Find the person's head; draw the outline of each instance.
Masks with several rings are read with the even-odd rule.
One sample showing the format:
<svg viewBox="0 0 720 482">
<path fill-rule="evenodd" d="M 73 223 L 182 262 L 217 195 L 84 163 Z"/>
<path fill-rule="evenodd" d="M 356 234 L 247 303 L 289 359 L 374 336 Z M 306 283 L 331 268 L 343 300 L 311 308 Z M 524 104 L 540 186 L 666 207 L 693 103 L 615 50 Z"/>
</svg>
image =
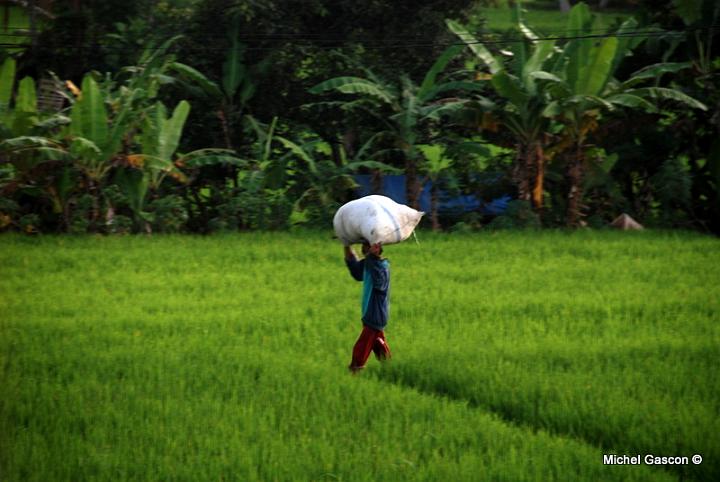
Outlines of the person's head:
<svg viewBox="0 0 720 482">
<path fill-rule="evenodd" d="M 367 242 L 363 242 L 362 247 L 362 252 L 364 256 L 371 255 L 376 257 L 380 257 L 383 251 L 381 243 L 371 244 Z"/>
</svg>

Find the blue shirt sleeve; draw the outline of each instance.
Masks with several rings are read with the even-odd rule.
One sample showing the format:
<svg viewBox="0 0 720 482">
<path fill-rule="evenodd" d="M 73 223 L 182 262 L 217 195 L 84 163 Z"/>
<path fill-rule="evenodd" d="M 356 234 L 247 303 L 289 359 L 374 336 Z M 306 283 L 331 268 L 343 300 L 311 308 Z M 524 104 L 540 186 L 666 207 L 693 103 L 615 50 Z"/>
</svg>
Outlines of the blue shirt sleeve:
<svg viewBox="0 0 720 482">
<path fill-rule="evenodd" d="M 346 258 L 345 261 L 351 275 L 355 280 L 359 281 L 363 281 L 364 263 L 365 260 L 349 259 Z"/>
</svg>

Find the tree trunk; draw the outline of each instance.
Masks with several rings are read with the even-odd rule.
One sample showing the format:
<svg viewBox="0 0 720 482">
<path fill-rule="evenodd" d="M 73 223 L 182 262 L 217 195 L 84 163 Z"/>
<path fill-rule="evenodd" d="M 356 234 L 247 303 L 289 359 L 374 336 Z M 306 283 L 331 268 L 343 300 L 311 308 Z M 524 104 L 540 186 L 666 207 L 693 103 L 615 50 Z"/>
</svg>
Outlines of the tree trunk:
<svg viewBox="0 0 720 482">
<path fill-rule="evenodd" d="M 434 181 L 431 188 L 431 218 L 432 230 L 437 232 L 441 230 L 441 226 L 439 222 L 438 215 L 438 203 L 439 191 L 436 180 Z"/>
<path fill-rule="evenodd" d="M 28 7 L 29 26 L 31 38 L 31 44 L 34 48 L 37 44 L 36 19 L 36 0 L 30 0 L 28 3 Z"/>
<path fill-rule="evenodd" d="M 516 161 L 512 172 L 513 180 L 517 186 L 518 194 L 518 199 L 529 202 L 531 199 L 531 187 L 533 176 L 533 164 L 531 156 L 531 146 L 524 144 L 518 144 L 517 149 Z"/>
<path fill-rule="evenodd" d="M 330 141 L 331 151 L 331 155 L 335 166 L 340 167 L 342 166 L 342 152 L 341 148 L 342 144 L 342 140 L 334 139 Z"/>
<path fill-rule="evenodd" d="M 416 161 L 410 156 L 406 156 L 405 170 L 406 180 L 406 196 L 407 204 L 414 209 L 419 210 L 419 197 L 421 188 L 418 176 Z"/>
<path fill-rule="evenodd" d="M 100 207 L 99 203 L 100 189 L 98 184 L 92 179 L 88 177 L 88 192 L 92 199 L 92 206 L 90 224 L 90 230 L 94 232 L 97 228 L 98 220 L 100 217 Z"/>
<path fill-rule="evenodd" d="M 582 215 L 581 211 L 582 195 L 582 186 L 584 162 L 581 143 L 578 143 L 574 157 L 569 160 L 568 171 L 568 177 L 570 184 L 568 196 L 567 217 L 567 227 L 579 227 L 581 223 L 581 219 Z"/>
<path fill-rule="evenodd" d="M 373 169 L 371 174 L 370 183 L 370 189 L 372 194 L 384 194 L 382 188 L 382 173 L 380 169 Z"/>
<path fill-rule="evenodd" d="M 545 162 L 544 157 L 544 152 L 540 142 L 536 142 L 534 146 L 534 156 L 535 174 L 534 185 L 532 193 L 532 197 L 533 205 L 537 213 L 541 214 L 543 207 L 544 177 Z"/>
<path fill-rule="evenodd" d="M 541 142 L 536 140 L 528 144 L 520 144 L 517 148 L 518 153 L 513 173 L 513 177 L 518 189 L 518 199 L 529 202 L 538 214 L 542 212 L 543 204 L 544 182 L 544 150 Z"/>
<path fill-rule="evenodd" d="M 354 129 L 348 129 L 342 136 L 341 142 L 346 154 L 348 158 L 355 158 L 355 145 L 357 138 L 357 134 Z M 358 159 L 362 161 L 366 159 Z"/>
<path fill-rule="evenodd" d="M 62 223 L 64 227 L 64 232 L 69 232 L 71 215 L 70 208 L 70 202 L 66 201 L 62 207 Z"/>
<path fill-rule="evenodd" d="M 229 118 L 232 111 L 232 105 L 229 106 L 225 106 L 223 101 L 223 105 L 216 112 L 216 116 L 217 116 L 221 126 L 225 143 L 225 147 L 230 150 L 234 150 L 232 139 L 232 133 Z M 236 166 L 230 165 L 225 166 L 225 174 L 232 180 L 234 189 L 238 189 L 238 170 Z"/>
<path fill-rule="evenodd" d="M 209 218 L 205 204 L 203 203 L 199 193 L 199 188 L 194 188 L 190 187 L 189 189 L 193 199 L 197 205 L 199 217 L 203 220 L 208 220 Z"/>
<path fill-rule="evenodd" d="M 608 7 L 609 1 L 610 0 L 600 0 L 599 3 L 599 8 L 604 9 Z"/>
<path fill-rule="evenodd" d="M 220 107 L 216 112 L 216 115 L 220 123 L 225 143 L 225 147 L 228 149 L 233 149 L 231 138 L 230 129 L 228 118 L 226 112 L 230 111 L 224 107 Z"/>
</svg>

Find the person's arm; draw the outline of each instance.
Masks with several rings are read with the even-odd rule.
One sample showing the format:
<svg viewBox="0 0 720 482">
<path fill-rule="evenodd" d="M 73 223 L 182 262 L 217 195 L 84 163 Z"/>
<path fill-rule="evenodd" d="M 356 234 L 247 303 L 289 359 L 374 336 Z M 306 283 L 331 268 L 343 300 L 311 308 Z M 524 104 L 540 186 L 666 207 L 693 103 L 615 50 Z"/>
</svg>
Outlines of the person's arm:
<svg viewBox="0 0 720 482">
<path fill-rule="evenodd" d="M 345 261 L 351 275 L 355 280 L 359 281 L 363 281 L 364 260 L 358 260 L 356 255 L 350 246 L 344 246 L 344 255 Z"/>
</svg>

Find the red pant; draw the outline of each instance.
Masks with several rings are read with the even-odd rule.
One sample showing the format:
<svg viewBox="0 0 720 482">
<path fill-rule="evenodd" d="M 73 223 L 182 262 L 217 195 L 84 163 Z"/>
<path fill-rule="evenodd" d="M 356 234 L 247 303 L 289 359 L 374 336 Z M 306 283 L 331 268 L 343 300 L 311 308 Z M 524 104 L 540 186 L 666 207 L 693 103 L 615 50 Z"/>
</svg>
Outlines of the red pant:
<svg viewBox="0 0 720 482">
<path fill-rule="evenodd" d="M 349 369 L 354 372 L 364 368 L 371 351 L 374 352 L 377 359 L 382 361 L 391 357 L 391 353 L 382 330 L 376 330 L 363 324 L 363 329 L 353 349 L 352 360 Z"/>
</svg>

